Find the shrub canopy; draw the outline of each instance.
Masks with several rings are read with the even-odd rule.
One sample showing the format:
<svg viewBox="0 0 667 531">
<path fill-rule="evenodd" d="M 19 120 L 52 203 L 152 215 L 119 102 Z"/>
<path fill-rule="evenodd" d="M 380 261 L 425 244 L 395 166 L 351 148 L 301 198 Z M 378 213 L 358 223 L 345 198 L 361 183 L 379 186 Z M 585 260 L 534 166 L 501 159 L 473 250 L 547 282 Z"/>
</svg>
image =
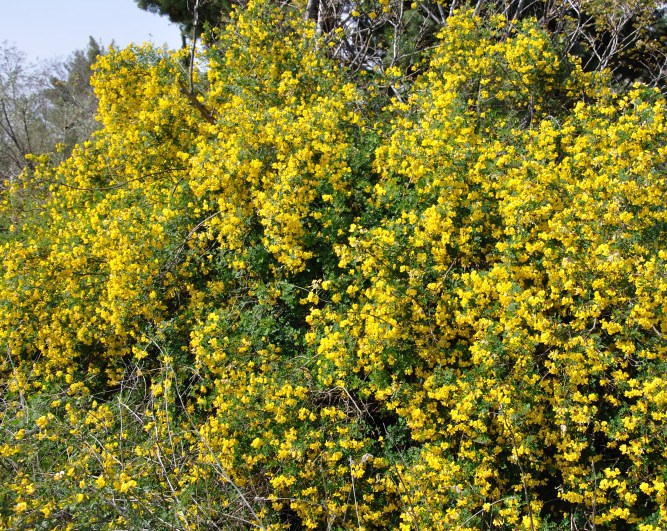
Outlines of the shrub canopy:
<svg viewBox="0 0 667 531">
<path fill-rule="evenodd" d="M 310 22 L 259 3 L 250 3 L 207 49 L 192 92 L 179 55 L 143 46 L 117 51 L 100 58 L 94 80 L 103 128 L 59 166 L 38 158 L 35 171 L 4 193 L 0 300 L 1 381 L 0 525 L 10 528 L 95 529 L 148 528 L 479 529 L 664 528 L 667 508 L 667 368 L 665 158 L 665 102 L 656 91 L 638 87 L 624 94 L 613 91 L 605 75 L 584 74 L 575 60 L 567 61 L 533 21 L 508 27 L 504 18 L 481 19 L 468 12 L 455 13 L 441 32 L 424 74 L 391 102 L 385 88 L 401 78 L 400 72 L 352 77 L 325 57 L 320 39 Z"/>
</svg>

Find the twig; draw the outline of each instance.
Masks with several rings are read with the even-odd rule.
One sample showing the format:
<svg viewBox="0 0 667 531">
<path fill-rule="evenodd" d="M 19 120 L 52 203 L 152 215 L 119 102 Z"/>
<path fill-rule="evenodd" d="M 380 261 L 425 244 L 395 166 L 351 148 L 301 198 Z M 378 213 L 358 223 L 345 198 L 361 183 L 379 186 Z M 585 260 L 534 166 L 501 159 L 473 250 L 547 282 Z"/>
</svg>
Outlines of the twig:
<svg viewBox="0 0 667 531">
<path fill-rule="evenodd" d="M 474 519 L 474 518 L 480 514 L 486 512 L 484 511 L 486 510 L 482 509 L 475 513 L 462 523 L 459 527 L 460 528 L 464 528 L 468 522 L 469 522 Z M 515 499 L 515 496 L 511 496 L 489 503 L 489 506 L 493 506 L 500 503 L 513 499 Z"/>
<path fill-rule="evenodd" d="M 516 441 L 514 433 L 511 427 L 507 421 L 506 417 L 503 413 L 503 420 L 505 425 L 511 436 L 514 454 L 521 473 L 521 477 L 528 510 L 530 529 L 531 531 L 535 531 L 531 500 L 526 479 L 526 475 L 520 458 L 519 457 Z"/>
<path fill-rule="evenodd" d="M 179 391 L 177 383 L 179 382 L 175 381 L 175 392 L 182 406 L 188 420 L 193 429 L 193 433 L 199 436 L 201 441 L 206 447 L 214 461 L 215 464 L 223 479 L 231 485 L 256 522 L 255 525 L 264 531 L 266 531 L 266 527 L 263 525 L 261 520 L 251 505 L 238 486 L 234 482 L 231 477 L 227 472 L 206 439 L 206 437 L 202 435 L 186 409 Z"/>
<path fill-rule="evenodd" d="M 591 465 L 594 484 L 592 503 L 592 513 L 590 525 L 591 525 L 591 531 L 596 531 L 595 517 L 596 519 L 597 505 L 596 495 L 597 487 L 597 481 L 595 467 L 594 462 L 591 458 Z"/>
<path fill-rule="evenodd" d="M 17 370 L 14 364 L 13 359 L 11 353 L 11 349 L 9 345 L 7 347 L 7 356 L 10 363 L 12 367 L 12 371 L 19 396 L 20 401 L 23 409 L 25 413 L 25 420 L 28 420 L 27 416 L 28 412 L 27 403 L 23 394 L 20 383 L 18 379 Z"/>
<path fill-rule="evenodd" d="M 357 520 L 358 529 L 361 530 L 361 527 L 359 514 L 358 505 L 356 497 L 356 493 L 354 479 L 354 472 L 353 467 L 354 461 L 350 456 L 349 461 L 350 470 L 351 474 L 352 490 Z"/>
</svg>

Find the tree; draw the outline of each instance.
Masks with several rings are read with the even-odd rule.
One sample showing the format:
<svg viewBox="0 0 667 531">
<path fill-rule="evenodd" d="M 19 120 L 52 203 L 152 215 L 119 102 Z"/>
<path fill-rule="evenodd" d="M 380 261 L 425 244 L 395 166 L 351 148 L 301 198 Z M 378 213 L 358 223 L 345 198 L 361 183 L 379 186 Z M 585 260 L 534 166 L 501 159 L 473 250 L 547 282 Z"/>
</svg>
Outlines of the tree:
<svg viewBox="0 0 667 531">
<path fill-rule="evenodd" d="M 57 145 L 61 145 L 61 158 L 68 155 L 75 144 L 88 139 L 96 128 L 95 115 L 97 108 L 97 99 L 90 85 L 93 64 L 103 51 L 99 44 L 91 38 L 87 49 L 75 51 L 67 61 L 44 65 L 29 64 L 25 55 L 12 46 L 4 45 L 0 50 L 0 180 L 12 182 L 30 163 L 26 158 L 30 154 L 37 155 L 54 151 Z"/>
<path fill-rule="evenodd" d="M 12 182 L 27 165 L 26 155 L 35 152 L 43 152 L 49 144 L 49 134 L 47 123 L 48 103 L 41 92 L 40 80 L 35 68 L 27 62 L 25 55 L 16 49 L 5 44 L 0 50 L 0 180 Z"/>
<path fill-rule="evenodd" d="M 52 66 L 48 75 L 44 82 L 43 93 L 50 105 L 48 120 L 56 136 L 57 143 L 63 143 L 65 155 L 69 155 L 74 145 L 88 139 L 98 127 L 95 117 L 98 102 L 91 84 L 91 78 L 93 74 L 93 66 L 101 55 L 105 53 L 104 48 L 90 36 L 88 45 L 86 49 L 74 51 L 66 61 Z"/>
<path fill-rule="evenodd" d="M 195 3 L 198 4 L 197 13 L 199 27 L 197 29 L 199 32 L 205 25 L 212 28 L 219 26 L 223 19 L 224 15 L 230 12 L 232 4 L 231 0 L 203 0 L 195 2 L 195 0 L 136 0 L 138 7 L 147 11 L 168 17 L 174 23 L 180 25 L 184 35 L 191 35 L 195 22 L 195 17 L 194 13 Z"/>
</svg>

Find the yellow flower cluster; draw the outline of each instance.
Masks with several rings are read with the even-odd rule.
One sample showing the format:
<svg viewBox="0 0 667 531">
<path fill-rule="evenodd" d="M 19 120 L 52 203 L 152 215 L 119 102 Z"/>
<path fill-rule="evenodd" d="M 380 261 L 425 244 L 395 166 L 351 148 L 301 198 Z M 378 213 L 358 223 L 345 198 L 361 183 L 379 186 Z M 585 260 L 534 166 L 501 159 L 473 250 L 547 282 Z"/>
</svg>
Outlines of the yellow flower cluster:
<svg viewBox="0 0 667 531">
<path fill-rule="evenodd" d="M 2 190 L 2 218 L 14 221 L 1 240 L 0 321 L 2 403 L 0 453 L 0 529 L 243 529 L 415 529 L 664 528 L 667 523 L 667 344 L 667 248 L 665 103 L 655 92 L 638 87 L 624 94 L 611 91 L 605 78 L 586 75 L 528 21 L 508 29 L 503 19 L 484 21 L 464 11 L 449 18 L 424 74 L 411 86 L 404 102 L 391 101 L 366 78 L 362 87 L 326 58 L 313 27 L 294 14 L 252 0 L 203 52 L 204 70 L 190 78 L 180 56 L 141 45 L 101 57 L 94 77 L 103 128 L 59 167 L 42 157 L 18 187 Z M 24 199 L 37 189 L 32 210 Z"/>
</svg>

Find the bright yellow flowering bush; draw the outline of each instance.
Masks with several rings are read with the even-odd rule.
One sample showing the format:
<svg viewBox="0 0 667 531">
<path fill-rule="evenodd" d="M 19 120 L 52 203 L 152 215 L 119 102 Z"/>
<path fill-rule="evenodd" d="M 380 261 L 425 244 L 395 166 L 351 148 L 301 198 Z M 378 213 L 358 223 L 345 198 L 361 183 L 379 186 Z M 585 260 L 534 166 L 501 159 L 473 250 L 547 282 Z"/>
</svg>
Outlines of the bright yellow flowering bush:
<svg viewBox="0 0 667 531">
<path fill-rule="evenodd" d="M 367 74 L 362 83 L 324 57 L 318 35 L 301 17 L 256 3 L 239 13 L 204 52 L 203 67 L 191 83 L 181 55 L 139 46 L 117 51 L 99 60 L 95 80 L 103 128 L 59 167 L 42 157 L 19 189 L 3 191 L 2 218 L 12 223 L 1 242 L 0 320 L 2 401 L 0 451 L 0 527 L 11 529 L 585 529 L 662 529 L 667 524 L 667 344 L 667 296 L 665 103 L 656 92 L 640 88 L 615 93 L 604 76 L 590 76 L 557 51 L 533 22 L 508 28 L 504 19 L 482 20 L 465 11 L 450 17 L 426 69 L 401 103 L 381 92 L 386 81 Z"/>
</svg>

